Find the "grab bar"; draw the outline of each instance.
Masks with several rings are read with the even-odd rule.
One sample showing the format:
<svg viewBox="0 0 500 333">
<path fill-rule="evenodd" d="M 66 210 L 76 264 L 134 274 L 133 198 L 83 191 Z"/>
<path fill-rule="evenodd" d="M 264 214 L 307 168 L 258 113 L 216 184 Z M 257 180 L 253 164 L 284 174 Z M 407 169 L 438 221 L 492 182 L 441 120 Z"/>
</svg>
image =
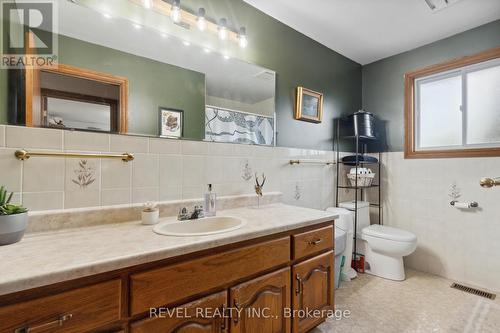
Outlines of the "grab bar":
<svg viewBox="0 0 500 333">
<path fill-rule="evenodd" d="M 290 159 L 289 164 L 292 165 L 298 164 L 296 165 L 303 164 L 317 164 L 330 165 L 334 165 L 335 163 L 331 161 L 312 160 L 291 160 Z"/>
</svg>

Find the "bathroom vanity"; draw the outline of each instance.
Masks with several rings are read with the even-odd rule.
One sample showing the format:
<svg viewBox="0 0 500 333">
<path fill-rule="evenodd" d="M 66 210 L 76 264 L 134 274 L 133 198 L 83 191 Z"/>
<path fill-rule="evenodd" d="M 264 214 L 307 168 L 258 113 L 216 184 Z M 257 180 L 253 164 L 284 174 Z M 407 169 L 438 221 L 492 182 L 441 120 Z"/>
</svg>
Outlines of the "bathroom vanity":
<svg viewBox="0 0 500 333">
<path fill-rule="evenodd" d="M 307 316 L 298 310 L 328 310 L 334 307 L 334 215 L 325 212 L 277 204 L 258 209 L 241 208 L 219 213 L 242 217 L 249 222 L 241 229 L 227 233 L 200 237 L 170 237 L 153 234 L 151 227 L 140 225 L 136 222 L 46 233 L 29 236 L 19 244 L 0 249 L 2 271 L 8 267 L 12 270 L 0 279 L 0 332 L 283 332 L 306 332 L 324 321 L 327 311 L 318 316 Z M 31 252 L 30 264 L 40 267 L 28 267 L 28 263 L 15 265 L 16 252 L 18 259 Z"/>
</svg>

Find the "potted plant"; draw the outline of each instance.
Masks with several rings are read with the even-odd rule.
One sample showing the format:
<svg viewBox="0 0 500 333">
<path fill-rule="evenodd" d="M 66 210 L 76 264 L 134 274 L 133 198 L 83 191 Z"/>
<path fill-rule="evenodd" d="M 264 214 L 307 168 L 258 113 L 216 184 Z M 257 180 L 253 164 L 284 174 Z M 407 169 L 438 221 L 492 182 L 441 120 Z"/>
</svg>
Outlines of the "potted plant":
<svg viewBox="0 0 500 333">
<path fill-rule="evenodd" d="M 3 185 L 0 189 L 0 245 L 6 245 L 15 243 L 21 240 L 27 227 L 28 216 L 27 209 L 21 206 L 22 205 L 11 204 L 13 193 L 8 193 Z"/>
</svg>

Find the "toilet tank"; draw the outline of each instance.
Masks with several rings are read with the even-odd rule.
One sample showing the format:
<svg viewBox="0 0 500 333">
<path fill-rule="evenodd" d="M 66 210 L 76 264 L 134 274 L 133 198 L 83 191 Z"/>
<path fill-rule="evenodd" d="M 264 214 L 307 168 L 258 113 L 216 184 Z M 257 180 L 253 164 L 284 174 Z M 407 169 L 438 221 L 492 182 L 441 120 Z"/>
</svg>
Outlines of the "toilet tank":
<svg viewBox="0 0 500 333">
<path fill-rule="evenodd" d="M 370 204 L 367 202 L 362 201 L 358 201 L 357 204 L 358 213 L 357 226 L 357 230 L 361 230 L 366 227 L 370 226 Z M 353 201 L 348 201 L 350 202 L 345 202 L 339 203 L 339 207 L 347 209 L 354 212 L 355 208 L 355 202 Z"/>
</svg>

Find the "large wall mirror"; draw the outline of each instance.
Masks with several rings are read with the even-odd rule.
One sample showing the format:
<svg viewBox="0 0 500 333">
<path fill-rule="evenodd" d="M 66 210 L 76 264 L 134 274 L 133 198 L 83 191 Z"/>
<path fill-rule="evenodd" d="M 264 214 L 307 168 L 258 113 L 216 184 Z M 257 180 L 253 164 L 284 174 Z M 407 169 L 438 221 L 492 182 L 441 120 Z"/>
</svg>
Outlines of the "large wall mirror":
<svg viewBox="0 0 500 333">
<path fill-rule="evenodd" d="M 15 125 L 162 137 L 266 145 L 275 145 L 275 97 L 276 75 L 274 71 L 240 60 L 241 48 L 231 40 L 222 41 L 214 34 L 203 32 L 183 22 L 176 24 L 162 10 L 171 8 L 169 2 L 153 1 L 157 8 L 145 8 L 140 0 L 105 1 L 81 0 L 77 1 L 58 1 L 58 65 L 35 68 L 0 69 L 1 85 L 7 87 L 7 99 L 0 101 L 0 122 Z"/>
</svg>

